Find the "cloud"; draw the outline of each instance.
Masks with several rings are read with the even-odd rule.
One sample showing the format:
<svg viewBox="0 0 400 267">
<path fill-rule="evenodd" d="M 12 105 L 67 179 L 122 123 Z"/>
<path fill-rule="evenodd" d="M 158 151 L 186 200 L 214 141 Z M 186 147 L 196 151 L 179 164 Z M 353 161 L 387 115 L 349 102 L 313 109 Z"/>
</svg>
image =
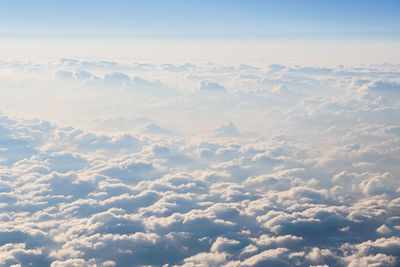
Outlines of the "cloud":
<svg viewBox="0 0 400 267">
<path fill-rule="evenodd" d="M 121 85 L 126 84 L 131 82 L 131 79 L 127 74 L 119 72 L 115 72 L 111 73 L 106 73 L 103 78 L 104 82 L 110 84 L 116 84 Z"/>
<path fill-rule="evenodd" d="M 224 137 L 222 136 L 233 137 L 237 137 L 241 135 L 236 126 L 231 122 L 228 123 L 219 127 L 214 130 L 214 132 L 216 135 L 217 136 Z"/>
<path fill-rule="evenodd" d="M 277 72 L 285 69 L 287 67 L 277 64 L 272 64 L 268 66 L 268 71 L 271 72 Z"/>
<path fill-rule="evenodd" d="M 155 123 L 151 122 L 147 124 L 140 129 L 140 132 L 150 134 L 158 134 L 169 135 L 173 133 L 173 132 L 167 129 L 165 129 Z"/>
<path fill-rule="evenodd" d="M 184 63 L 186 64 L 180 65 L 167 64 L 163 64 L 159 67 L 161 67 L 163 71 L 176 72 L 180 72 L 189 71 L 195 68 L 196 66 L 192 64 L 188 63 Z"/>
<path fill-rule="evenodd" d="M 71 71 L 60 70 L 60 71 L 55 72 L 55 74 L 56 78 L 61 79 L 67 79 L 65 80 L 73 79 L 73 74 L 75 74 Z"/>
<path fill-rule="evenodd" d="M 55 72 L 55 76 L 57 79 L 66 80 L 88 80 L 93 78 L 94 77 L 90 72 L 83 70 L 76 70 L 72 71 L 68 70 L 59 70 Z"/>
<path fill-rule="evenodd" d="M 89 116 L 94 130 L 33 119 L 23 119 L 0 114 L 0 265 L 43 266 L 198 266 L 396 266 L 399 262 L 400 207 L 399 150 L 400 146 L 397 83 L 399 66 L 374 66 L 329 68 L 300 66 L 225 66 L 214 64 L 183 65 L 125 64 L 110 62 L 62 59 L 37 66 L 37 74 L 30 73 L 30 89 L 24 88 L 28 100 L 58 91 L 76 101 L 68 102 L 68 112 L 73 112 L 80 101 L 96 116 Z M 11 64 L 2 65 L 8 72 L 0 75 L 22 75 L 20 71 L 33 65 Z M 28 85 L 22 81 L 8 76 L 11 84 Z M 112 87 L 124 88 L 120 90 L 108 90 Z M 107 109 L 99 108 L 101 101 Z M 191 88 L 200 88 L 195 94 Z"/>
<path fill-rule="evenodd" d="M 378 92 L 392 92 L 399 93 L 400 91 L 400 83 L 396 82 L 384 81 L 376 81 L 378 82 L 374 82 L 369 88 Z"/>
<path fill-rule="evenodd" d="M 221 85 L 219 83 L 208 81 L 201 81 L 199 89 L 201 91 L 208 91 L 221 92 L 225 91 L 225 88 Z"/>
</svg>

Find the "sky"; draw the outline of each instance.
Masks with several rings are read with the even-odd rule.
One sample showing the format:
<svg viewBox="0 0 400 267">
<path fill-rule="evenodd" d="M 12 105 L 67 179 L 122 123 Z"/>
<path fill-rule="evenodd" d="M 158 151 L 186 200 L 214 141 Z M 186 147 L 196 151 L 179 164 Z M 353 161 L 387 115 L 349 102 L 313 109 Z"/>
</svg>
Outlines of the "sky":
<svg viewBox="0 0 400 267">
<path fill-rule="evenodd" d="M 168 60 L 165 55 L 170 54 L 177 60 L 200 60 L 195 56 L 200 53 L 203 60 L 222 61 L 236 60 L 258 62 L 266 59 L 277 60 L 281 57 L 281 63 L 300 64 L 322 64 L 324 60 L 306 59 L 300 56 L 300 51 L 312 59 L 312 51 L 316 48 L 329 57 L 330 62 L 337 58 L 352 64 L 360 64 L 373 61 L 377 63 L 389 62 L 396 63 L 400 60 L 396 51 L 399 47 L 399 20 L 400 5 L 398 1 L 274 1 L 160 1 L 89 1 L 74 1 L 2 1 L 0 5 L 0 36 L 3 41 L 1 56 L 17 59 L 22 57 L 36 59 L 48 59 L 60 51 L 72 56 L 93 58 L 100 57 L 157 60 Z M 230 46 L 227 53 L 222 44 Z M 343 50 L 347 50 L 347 56 L 341 56 Z M 163 49 L 170 52 L 160 53 Z"/>
<path fill-rule="evenodd" d="M 214 38 L 267 39 L 303 38 L 378 39 L 398 39 L 400 31 L 397 26 L 400 20 L 398 16 L 400 5 L 399 1 L 318 1 L 314 0 L 298 1 L 259 1 L 255 0 L 247 1 L 228 0 L 216 1 L 179 1 L 175 0 L 169 1 L 155 0 L 145 1 L 96 1 L 92 0 L 76 1 L 18 1 L 1 1 L 1 33 L 6 34 L 36 35 L 50 36 L 75 35 L 80 37 L 87 36 L 129 37 L 136 38 L 144 37 L 161 38 Z"/>
<path fill-rule="evenodd" d="M 400 266 L 400 80 L 399 1 L 160 1 L 6 1 L 0 1 L 0 266 L 67 267 L 197 266 L 254 267 L 260 266 L 363 267 Z"/>
</svg>

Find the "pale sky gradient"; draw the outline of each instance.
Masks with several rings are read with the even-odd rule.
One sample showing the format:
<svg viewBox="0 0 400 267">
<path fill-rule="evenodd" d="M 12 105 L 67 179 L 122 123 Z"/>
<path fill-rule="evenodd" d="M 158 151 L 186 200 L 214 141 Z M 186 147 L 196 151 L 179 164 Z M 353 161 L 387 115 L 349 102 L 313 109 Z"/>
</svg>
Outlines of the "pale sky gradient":
<svg viewBox="0 0 400 267">
<path fill-rule="evenodd" d="M 10 60 L 45 60 L 63 57 L 124 60 L 173 62 L 188 61 L 248 62 L 254 64 L 276 63 L 287 64 L 330 65 L 341 64 L 400 63 L 400 17 L 400 2 L 387 0 L 381 1 L 313 1 L 256 1 L 162 1 L 158 0 L 144 1 L 44 1 L 2 1 L 0 5 L 0 58 Z"/>
<path fill-rule="evenodd" d="M 225 41 L 221 40 L 187 40 L 130 39 L 122 40 L 100 39 L 67 39 L 61 38 L 47 39 L 32 39 L 19 38 L 15 39 L 5 39 L 0 44 L 0 58 L 4 60 L 37 61 L 46 61 L 63 57 L 86 59 L 116 60 L 122 62 L 182 63 L 187 62 L 199 63 L 210 62 L 217 62 L 223 64 L 234 64 L 243 63 L 259 65 L 276 63 L 290 65 L 297 65 L 295 64 L 334 66 L 342 64 L 346 65 L 400 63 L 400 41 L 396 40 L 297 40 L 290 41 L 276 40 L 267 41 L 253 40 L 242 41 L 238 40 Z"/>
</svg>

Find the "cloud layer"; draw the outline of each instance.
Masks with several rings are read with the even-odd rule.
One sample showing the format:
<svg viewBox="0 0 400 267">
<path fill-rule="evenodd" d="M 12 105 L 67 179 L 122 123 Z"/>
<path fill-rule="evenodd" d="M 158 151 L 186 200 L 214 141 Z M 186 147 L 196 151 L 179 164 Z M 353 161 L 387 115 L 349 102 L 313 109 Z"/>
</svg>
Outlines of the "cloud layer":
<svg viewBox="0 0 400 267">
<path fill-rule="evenodd" d="M 124 66 L 114 62 L 87 62 L 63 59 L 51 65 L 33 65 L 2 62 L 2 75 L 11 78 L 0 81 L 11 91 L 17 84 L 28 85 L 17 75 L 29 75 L 32 87 L 25 91 L 49 92 L 41 84 L 52 83 L 60 93 L 72 98 L 79 97 L 87 105 L 89 97 L 101 100 L 108 99 L 109 105 L 142 103 L 138 108 L 92 121 L 93 128 L 111 129 L 109 135 L 40 120 L 24 119 L 4 114 L 0 118 L 0 265 L 67 266 L 317 266 L 394 266 L 400 263 L 400 170 L 399 65 L 325 68 L 271 66 L 171 65 L 133 64 Z M 188 131 L 193 125 L 202 131 Z"/>
</svg>

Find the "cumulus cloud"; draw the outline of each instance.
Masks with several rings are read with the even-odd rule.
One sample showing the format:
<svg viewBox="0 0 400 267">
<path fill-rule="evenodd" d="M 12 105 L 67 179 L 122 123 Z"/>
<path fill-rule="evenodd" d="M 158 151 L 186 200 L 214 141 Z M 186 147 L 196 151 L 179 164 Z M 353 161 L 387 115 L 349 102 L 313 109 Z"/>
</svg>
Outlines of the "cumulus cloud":
<svg viewBox="0 0 400 267">
<path fill-rule="evenodd" d="M 204 91 L 202 90 L 210 91 L 221 92 L 225 91 L 225 88 L 223 86 L 216 82 L 208 81 L 201 81 L 200 85 L 199 90 Z"/>
<path fill-rule="evenodd" d="M 235 123 L 230 122 L 228 124 L 222 125 L 214 130 L 214 131 L 217 136 L 221 136 L 236 137 L 240 136 L 240 132 L 239 131 L 234 124 Z"/>
<path fill-rule="evenodd" d="M 9 266 L 239 266 L 397 266 L 400 261 L 400 187 L 399 172 L 400 146 L 397 83 L 400 66 L 338 67 L 333 69 L 321 67 L 251 66 L 190 65 L 122 64 L 111 62 L 62 59 L 41 67 L 53 84 L 62 80 L 90 93 L 97 92 L 109 100 L 108 105 L 115 108 L 126 104 L 134 114 L 118 112 L 93 121 L 97 129 L 108 128 L 108 133 L 85 130 L 45 121 L 0 115 L 0 265 Z M 157 95 L 159 89 L 169 96 L 165 99 Z M 121 85 L 125 90 L 108 90 Z M 11 71 L 13 65 L 1 66 Z M 221 94 L 209 94 L 213 91 L 225 92 Z M 182 88 L 174 87 L 175 83 L 182 84 Z"/>
</svg>

